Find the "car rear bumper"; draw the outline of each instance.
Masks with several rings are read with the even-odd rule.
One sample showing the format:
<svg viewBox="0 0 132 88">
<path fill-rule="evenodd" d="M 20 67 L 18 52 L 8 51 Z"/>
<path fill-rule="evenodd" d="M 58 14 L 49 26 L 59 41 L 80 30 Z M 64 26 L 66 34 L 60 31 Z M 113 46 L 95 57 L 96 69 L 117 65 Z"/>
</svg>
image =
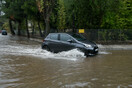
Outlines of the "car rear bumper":
<svg viewBox="0 0 132 88">
<path fill-rule="evenodd" d="M 6 35 L 8 34 L 4 32 L 3 34 L 2 32 L 2 35 Z"/>
</svg>

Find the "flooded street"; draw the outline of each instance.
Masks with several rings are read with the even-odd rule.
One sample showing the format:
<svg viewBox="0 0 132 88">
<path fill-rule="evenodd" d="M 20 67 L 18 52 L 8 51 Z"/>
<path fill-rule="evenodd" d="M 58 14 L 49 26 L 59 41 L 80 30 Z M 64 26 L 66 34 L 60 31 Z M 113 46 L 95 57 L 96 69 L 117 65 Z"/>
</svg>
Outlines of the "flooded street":
<svg viewBox="0 0 132 88">
<path fill-rule="evenodd" d="M 132 88 L 132 50 L 101 50 L 97 56 L 91 57 L 86 58 L 82 52 L 75 50 L 77 49 L 65 52 L 62 52 L 58 54 L 54 54 L 47 51 L 42 50 L 41 48 L 41 44 L 42 43 L 31 40 L 29 40 L 23 37 L 17 37 L 9 35 L 7 36 L 2 36 L 0 33 L 0 88 Z"/>
</svg>

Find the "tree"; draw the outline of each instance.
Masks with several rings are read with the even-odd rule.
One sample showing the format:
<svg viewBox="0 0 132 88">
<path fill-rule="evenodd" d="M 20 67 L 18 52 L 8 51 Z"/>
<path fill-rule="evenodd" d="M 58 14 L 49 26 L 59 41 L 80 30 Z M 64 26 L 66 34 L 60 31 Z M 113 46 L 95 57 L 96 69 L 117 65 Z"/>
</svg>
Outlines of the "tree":
<svg viewBox="0 0 132 88">
<path fill-rule="evenodd" d="M 33 1 L 29 0 L 26 0 L 23 5 L 22 8 L 23 9 L 26 16 L 26 24 L 27 34 L 29 38 L 28 24 L 28 19 L 32 21 L 37 21 L 38 23 L 38 24 L 40 35 L 42 38 L 42 34 L 40 26 L 41 17 L 39 12 L 38 9 L 36 2 L 36 0 L 31 0 Z"/>
<path fill-rule="evenodd" d="M 22 25 L 21 25 L 24 19 L 22 19 L 26 17 L 25 16 L 23 9 L 20 7 L 24 4 L 24 0 L 21 1 L 17 0 L 5 0 L 6 3 L 5 4 L 3 7 L 4 13 L 5 11 L 5 15 L 10 21 L 8 22 L 13 21 L 19 22 L 18 23 L 18 35 L 21 35 L 21 31 Z M 13 31 L 14 31 L 12 28 L 12 27 L 9 28 L 11 28 L 11 31 L 14 35 Z"/>
<path fill-rule="evenodd" d="M 39 11 L 43 14 L 43 18 L 45 22 L 45 36 L 49 34 L 48 33 L 50 32 L 50 19 L 52 12 L 52 11 L 54 7 L 57 2 L 57 0 L 36 0 L 38 1 L 38 5 Z"/>
<path fill-rule="evenodd" d="M 68 8 L 67 7 L 66 13 L 68 21 L 68 23 L 67 21 L 69 27 L 70 27 L 71 29 L 74 24 L 76 28 L 94 29 L 99 28 L 100 28 L 100 26 L 102 22 L 103 16 L 104 16 L 107 4 L 105 0 L 71 0 L 70 5 L 70 8 Z M 70 0 L 65 0 L 66 7 L 67 5 L 68 7 L 69 7 L 68 2 Z"/>
<path fill-rule="evenodd" d="M 58 25 L 57 24 L 58 27 L 56 28 L 60 30 L 58 31 L 64 31 L 64 30 L 66 26 L 66 20 L 65 22 L 66 16 L 65 10 L 64 1 L 62 0 L 58 0 L 58 21 L 57 19 Z"/>
</svg>

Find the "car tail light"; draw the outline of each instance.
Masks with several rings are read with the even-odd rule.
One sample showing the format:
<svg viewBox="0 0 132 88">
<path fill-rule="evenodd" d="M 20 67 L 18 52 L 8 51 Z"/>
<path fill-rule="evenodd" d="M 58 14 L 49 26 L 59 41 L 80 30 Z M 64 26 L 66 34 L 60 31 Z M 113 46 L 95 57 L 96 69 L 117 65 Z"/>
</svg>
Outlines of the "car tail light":
<svg viewBox="0 0 132 88">
<path fill-rule="evenodd" d="M 44 39 L 43 42 L 45 41 Z"/>
</svg>

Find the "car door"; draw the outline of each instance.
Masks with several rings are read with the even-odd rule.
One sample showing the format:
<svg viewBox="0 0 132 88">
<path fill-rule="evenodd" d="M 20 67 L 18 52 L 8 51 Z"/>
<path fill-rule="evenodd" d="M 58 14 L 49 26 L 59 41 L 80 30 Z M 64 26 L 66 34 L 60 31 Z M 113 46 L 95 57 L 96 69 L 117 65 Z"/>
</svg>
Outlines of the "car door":
<svg viewBox="0 0 132 88">
<path fill-rule="evenodd" d="M 58 34 L 54 33 L 52 34 L 50 34 L 50 40 L 48 41 L 48 45 L 51 51 L 55 52 L 59 52 L 60 50 L 59 45 Z"/>
<path fill-rule="evenodd" d="M 68 40 L 72 40 L 71 36 L 70 36 L 67 34 L 60 34 L 59 37 L 60 42 L 59 45 L 61 51 L 66 51 L 70 50 L 74 48 L 74 43 L 70 42 L 68 42 Z"/>
</svg>

